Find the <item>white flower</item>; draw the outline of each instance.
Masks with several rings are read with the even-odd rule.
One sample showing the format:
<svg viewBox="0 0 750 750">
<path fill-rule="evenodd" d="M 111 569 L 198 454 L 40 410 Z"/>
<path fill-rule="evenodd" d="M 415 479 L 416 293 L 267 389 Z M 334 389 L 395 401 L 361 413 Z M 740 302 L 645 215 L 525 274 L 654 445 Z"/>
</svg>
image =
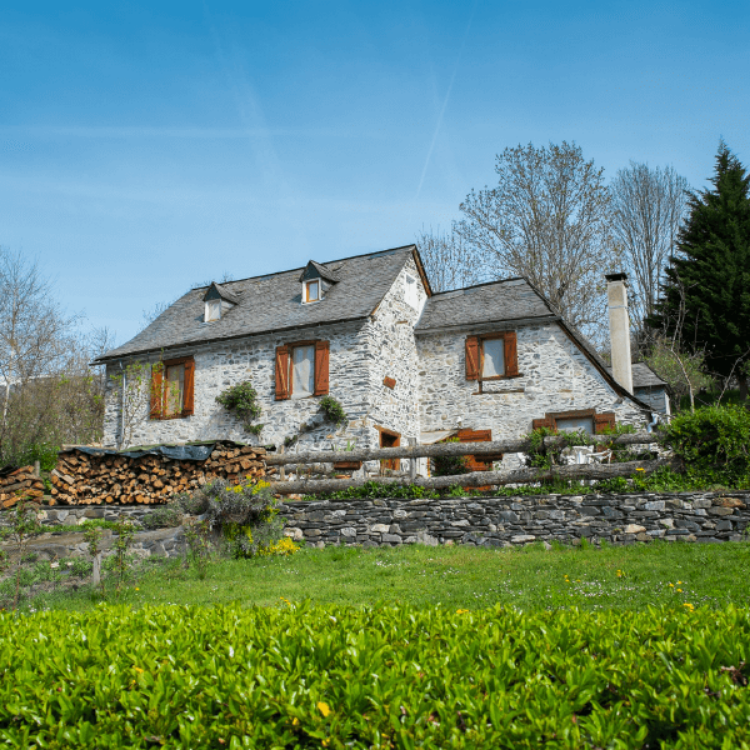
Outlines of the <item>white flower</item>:
<svg viewBox="0 0 750 750">
<path fill-rule="evenodd" d="M 52 562 L 50 566 L 53 569 L 58 569 L 59 567 L 59 562 Z"/>
</svg>

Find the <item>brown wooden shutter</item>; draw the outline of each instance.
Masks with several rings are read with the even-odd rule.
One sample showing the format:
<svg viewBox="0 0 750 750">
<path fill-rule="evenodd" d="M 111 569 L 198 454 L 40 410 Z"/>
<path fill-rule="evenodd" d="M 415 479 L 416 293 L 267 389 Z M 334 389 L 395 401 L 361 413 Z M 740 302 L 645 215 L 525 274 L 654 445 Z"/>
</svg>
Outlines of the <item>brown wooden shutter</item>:
<svg viewBox="0 0 750 750">
<path fill-rule="evenodd" d="M 329 393 L 329 355 L 330 347 L 328 341 L 316 341 L 315 346 L 314 396 L 325 395 Z"/>
<path fill-rule="evenodd" d="M 151 374 L 150 395 L 150 405 L 149 418 L 153 420 L 162 418 L 163 400 L 163 363 L 159 362 L 152 366 Z"/>
<path fill-rule="evenodd" d="M 479 336 L 468 336 L 465 343 L 466 361 L 466 380 L 478 380 L 480 375 L 479 365 L 480 361 L 479 350 Z"/>
<path fill-rule="evenodd" d="M 280 346 L 276 348 L 275 371 L 275 396 L 276 400 L 284 400 L 289 399 L 290 395 L 289 390 L 289 348 L 286 346 Z"/>
<path fill-rule="evenodd" d="M 532 429 L 534 430 L 542 428 L 556 429 L 555 420 L 552 418 L 545 418 L 539 419 L 534 419 L 532 422 Z"/>
<path fill-rule="evenodd" d="M 505 375 L 508 377 L 514 377 L 518 376 L 517 339 L 516 332 L 512 331 L 505 333 L 504 340 Z"/>
<path fill-rule="evenodd" d="M 595 434 L 603 434 L 606 429 L 614 430 L 616 425 L 616 416 L 614 412 L 608 412 L 600 414 L 595 414 L 594 418 L 595 426 Z"/>
<path fill-rule="evenodd" d="M 193 358 L 188 358 L 184 364 L 184 382 L 183 407 L 182 416 L 191 416 L 194 412 L 194 380 L 195 364 Z"/>
</svg>

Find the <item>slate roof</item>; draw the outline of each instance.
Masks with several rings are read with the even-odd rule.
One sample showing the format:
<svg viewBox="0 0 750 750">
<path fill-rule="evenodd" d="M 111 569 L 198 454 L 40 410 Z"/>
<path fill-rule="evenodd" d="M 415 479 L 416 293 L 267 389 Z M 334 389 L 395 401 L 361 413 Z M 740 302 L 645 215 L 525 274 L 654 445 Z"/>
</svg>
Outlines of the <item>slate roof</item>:
<svg viewBox="0 0 750 750">
<path fill-rule="evenodd" d="M 340 277 L 333 273 L 330 269 L 323 265 L 311 259 L 298 280 L 302 282 L 308 269 L 311 267 L 317 272 L 320 277 L 328 281 L 335 283 L 340 281 Z"/>
<path fill-rule="evenodd" d="M 512 278 L 447 292 L 435 293 L 426 302 L 421 318 L 415 329 L 417 333 L 453 326 L 465 326 L 495 322 L 534 319 L 542 320 L 547 319 L 552 320 L 560 318 L 541 295 L 524 278 Z"/>
<path fill-rule="evenodd" d="M 212 287 L 221 298 L 234 304 L 239 304 L 239 298 L 223 286 L 215 282 L 211 283 L 203 297 L 204 301 L 208 298 L 209 293 Z"/>
<path fill-rule="evenodd" d="M 238 304 L 216 321 L 204 323 L 204 297 L 207 287 L 196 288 L 183 295 L 145 329 L 125 344 L 95 359 L 99 363 L 125 356 L 188 346 L 206 342 L 316 325 L 367 318 L 377 307 L 394 282 L 406 261 L 417 250 L 413 244 L 403 247 L 326 263 L 327 270 L 339 279 L 319 303 L 301 304 L 300 268 L 279 273 L 223 283 L 223 289 L 238 298 Z"/>
<path fill-rule="evenodd" d="M 667 384 L 645 363 L 632 363 L 632 375 L 634 388 L 666 387 Z"/>
</svg>

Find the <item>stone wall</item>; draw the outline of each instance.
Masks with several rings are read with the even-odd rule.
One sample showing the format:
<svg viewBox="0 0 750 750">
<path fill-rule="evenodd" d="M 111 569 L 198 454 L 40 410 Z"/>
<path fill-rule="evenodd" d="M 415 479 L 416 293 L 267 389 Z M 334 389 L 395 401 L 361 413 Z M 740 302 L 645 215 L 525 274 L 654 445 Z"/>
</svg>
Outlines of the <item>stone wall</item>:
<svg viewBox="0 0 750 750">
<path fill-rule="evenodd" d="M 301 441 L 303 449 L 330 448 L 332 443 L 343 448 L 349 438 L 364 447 L 371 433 L 361 422 L 368 412 L 369 402 L 370 331 L 364 321 L 310 327 L 280 334 L 256 336 L 171 352 L 168 357 L 195 356 L 194 414 L 189 417 L 165 420 L 150 420 L 148 416 L 150 367 L 157 359 L 151 358 L 144 380 L 137 423 L 129 441 L 130 445 L 177 443 L 199 440 L 226 439 L 258 444 L 283 444 L 285 438 L 296 433 L 302 424 L 317 419 L 319 427 L 305 434 Z M 320 397 L 275 401 L 275 351 L 277 346 L 304 339 L 330 340 L 330 395 L 341 402 L 351 421 L 343 430 L 324 422 L 319 410 Z M 216 401 L 216 397 L 231 386 L 249 380 L 257 392 L 262 414 L 257 421 L 265 425 L 259 438 L 247 433 L 240 422 Z M 120 389 L 111 379 L 106 401 L 104 445 L 115 446 L 120 428 Z M 117 365 L 109 365 L 108 375 L 118 373 Z"/>
<path fill-rule="evenodd" d="M 481 497 L 432 500 L 405 500 L 383 499 L 347 501 L 287 502 L 280 509 L 286 520 L 285 533 L 290 537 L 320 546 L 329 544 L 396 545 L 420 542 L 430 544 L 458 543 L 501 547 L 556 540 L 572 544 L 584 537 L 593 542 L 604 540 L 613 543 L 649 542 L 655 539 L 696 542 L 739 541 L 750 520 L 750 491 L 727 493 L 698 492 L 632 495 L 534 496 L 491 498 Z"/>
<path fill-rule="evenodd" d="M 594 409 L 598 412 L 615 411 L 618 425 L 624 423 L 642 426 L 648 421 L 645 414 L 631 401 L 621 398 L 555 322 L 544 325 L 521 326 L 516 329 L 518 362 L 520 377 L 483 383 L 483 394 L 478 395 L 478 382 L 465 380 L 465 341 L 467 332 L 426 334 L 417 337 L 421 366 L 421 430 L 428 431 L 466 429 L 491 430 L 493 440 L 513 439 L 532 431 L 532 420 L 544 417 L 547 412 Z M 519 462 L 508 455 L 505 462 L 509 468 Z M 475 333 L 485 333 L 489 331 L 477 329 Z"/>
</svg>

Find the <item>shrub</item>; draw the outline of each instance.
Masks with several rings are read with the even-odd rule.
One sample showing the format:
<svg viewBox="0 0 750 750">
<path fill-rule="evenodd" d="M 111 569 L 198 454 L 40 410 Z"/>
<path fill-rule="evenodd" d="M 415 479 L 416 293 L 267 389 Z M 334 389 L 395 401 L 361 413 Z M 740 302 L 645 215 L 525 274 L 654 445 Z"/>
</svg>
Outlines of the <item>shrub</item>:
<svg viewBox="0 0 750 750">
<path fill-rule="evenodd" d="M 532 613 L 497 606 L 479 611 L 404 606 L 326 607 L 280 602 L 280 607 L 249 608 L 238 604 L 210 607 L 99 607 L 91 612 L 44 611 L 24 617 L 22 628 L 12 613 L 0 614 L 0 659 L 6 674 L 0 685 L 0 742 L 9 747 L 95 747 L 462 748 L 744 748 L 750 743 L 747 644 L 750 637 L 750 615 L 745 608 L 695 609 L 689 606 L 634 612 L 570 610 Z"/>
<path fill-rule="evenodd" d="M 216 397 L 216 401 L 229 411 L 234 413 L 243 424 L 245 431 L 258 436 L 265 425 L 259 424 L 252 425 L 252 422 L 260 417 L 262 410 L 257 401 L 257 393 L 249 380 L 232 386 Z"/>
<path fill-rule="evenodd" d="M 440 456 L 432 459 L 433 465 L 433 475 L 437 477 L 457 475 L 464 474 L 469 472 L 468 463 L 466 456 Z M 460 439 L 455 437 L 443 441 L 446 443 L 459 443 Z"/>
<path fill-rule="evenodd" d="M 702 407 L 693 413 L 684 413 L 674 417 L 664 431 L 662 439 L 685 464 L 688 477 L 701 480 L 708 484 L 723 484 L 734 485 L 747 482 L 750 478 L 750 413 L 740 405 Z"/>
<path fill-rule="evenodd" d="M 153 511 L 145 514 L 141 520 L 141 524 L 148 529 L 172 528 L 180 525 L 182 521 L 182 515 L 181 508 L 173 503 L 157 508 Z"/>
<path fill-rule="evenodd" d="M 320 408 L 323 412 L 327 420 L 338 426 L 344 424 L 347 420 L 347 416 L 341 404 L 334 398 L 330 396 L 324 396 L 320 401 Z"/>
</svg>

